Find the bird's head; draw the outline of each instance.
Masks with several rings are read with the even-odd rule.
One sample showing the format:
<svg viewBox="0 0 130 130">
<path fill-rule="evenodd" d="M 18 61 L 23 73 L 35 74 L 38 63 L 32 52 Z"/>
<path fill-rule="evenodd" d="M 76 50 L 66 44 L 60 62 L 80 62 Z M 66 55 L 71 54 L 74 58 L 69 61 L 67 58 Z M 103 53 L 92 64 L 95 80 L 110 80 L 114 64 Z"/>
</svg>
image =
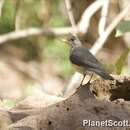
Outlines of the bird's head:
<svg viewBox="0 0 130 130">
<path fill-rule="evenodd" d="M 78 39 L 79 38 L 73 35 L 69 35 L 71 36 L 68 36 L 67 40 L 72 47 L 78 47 L 82 45 L 81 41 Z"/>
</svg>

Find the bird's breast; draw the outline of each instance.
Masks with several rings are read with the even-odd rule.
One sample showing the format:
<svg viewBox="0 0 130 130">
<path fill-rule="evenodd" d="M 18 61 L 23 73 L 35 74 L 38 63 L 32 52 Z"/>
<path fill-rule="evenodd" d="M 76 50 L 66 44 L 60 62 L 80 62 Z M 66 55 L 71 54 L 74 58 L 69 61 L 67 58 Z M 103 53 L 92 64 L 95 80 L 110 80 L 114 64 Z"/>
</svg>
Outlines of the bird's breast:
<svg viewBox="0 0 130 130">
<path fill-rule="evenodd" d="M 81 72 L 79 73 L 84 73 L 86 70 L 86 68 L 78 66 L 79 65 L 72 64 L 76 71 Z"/>
</svg>

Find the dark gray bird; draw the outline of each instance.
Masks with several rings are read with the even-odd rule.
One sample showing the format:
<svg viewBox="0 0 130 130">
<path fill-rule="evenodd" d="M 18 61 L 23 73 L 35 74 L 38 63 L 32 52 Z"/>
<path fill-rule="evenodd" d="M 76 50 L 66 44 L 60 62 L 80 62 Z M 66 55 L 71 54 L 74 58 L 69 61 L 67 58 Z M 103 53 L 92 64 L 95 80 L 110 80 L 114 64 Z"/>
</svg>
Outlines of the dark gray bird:
<svg viewBox="0 0 130 130">
<path fill-rule="evenodd" d="M 71 46 L 70 52 L 70 56 L 69 58 L 72 63 L 81 67 L 85 68 L 86 70 L 86 71 L 90 71 L 94 72 L 104 79 L 109 80 L 113 80 L 113 77 L 108 74 L 105 70 L 101 64 L 95 57 L 92 53 L 90 53 L 88 49 L 82 45 L 81 41 L 75 36 L 71 35 L 67 40 Z M 86 72 L 84 74 L 84 79 L 86 75 Z"/>
</svg>

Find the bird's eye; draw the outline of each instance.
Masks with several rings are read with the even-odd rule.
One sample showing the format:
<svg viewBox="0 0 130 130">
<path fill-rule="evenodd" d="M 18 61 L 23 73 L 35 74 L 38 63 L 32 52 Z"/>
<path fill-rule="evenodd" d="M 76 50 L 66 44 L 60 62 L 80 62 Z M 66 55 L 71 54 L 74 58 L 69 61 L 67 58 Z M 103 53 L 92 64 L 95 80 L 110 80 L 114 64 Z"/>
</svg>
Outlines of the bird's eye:
<svg viewBox="0 0 130 130">
<path fill-rule="evenodd" d="M 74 41 L 73 37 L 72 39 L 71 37 L 71 41 Z"/>
</svg>

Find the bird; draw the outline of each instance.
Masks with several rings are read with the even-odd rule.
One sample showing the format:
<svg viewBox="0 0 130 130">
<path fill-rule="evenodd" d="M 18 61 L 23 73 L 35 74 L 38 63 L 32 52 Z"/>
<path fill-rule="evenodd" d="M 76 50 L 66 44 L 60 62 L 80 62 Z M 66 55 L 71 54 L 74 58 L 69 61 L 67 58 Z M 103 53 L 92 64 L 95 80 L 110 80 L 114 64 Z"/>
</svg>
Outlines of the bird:
<svg viewBox="0 0 130 130">
<path fill-rule="evenodd" d="M 82 85 L 84 79 L 88 71 L 93 72 L 100 76 L 102 78 L 106 80 L 113 80 L 113 77 L 109 75 L 103 67 L 102 65 L 90 51 L 84 46 L 83 45 L 82 43 L 77 36 L 71 35 L 65 40 L 70 44 L 68 45 L 72 46 L 70 47 L 69 60 L 74 64 L 80 67 L 84 68 L 85 71 L 84 74 L 81 84 Z M 91 77 L 91 79 L 93 75 L 92 73 Z"/>
</svg>

